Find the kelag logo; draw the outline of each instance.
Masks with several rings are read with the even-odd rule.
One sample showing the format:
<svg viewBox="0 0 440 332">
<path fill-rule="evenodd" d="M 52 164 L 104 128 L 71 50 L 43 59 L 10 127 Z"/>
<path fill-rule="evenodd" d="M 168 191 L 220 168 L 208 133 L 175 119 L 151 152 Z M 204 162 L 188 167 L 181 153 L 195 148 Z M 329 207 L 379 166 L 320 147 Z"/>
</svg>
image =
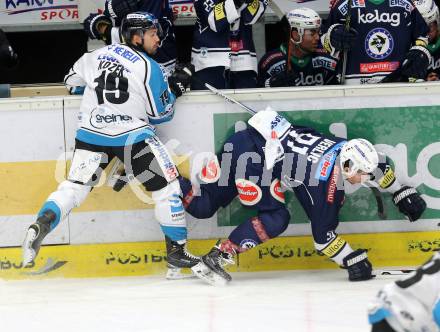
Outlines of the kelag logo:
<svg viewBox="0 0 440 332">
<path fill-rule="evenodd" d="M 76 0 L 7 0 L 5 2 L 6 11 L 7 15 L 13 15 L 28 14 L 34 12 L 40 13 L 40 21 L 65 21 L 78 20 L 78 5 Z"/>
</svg>

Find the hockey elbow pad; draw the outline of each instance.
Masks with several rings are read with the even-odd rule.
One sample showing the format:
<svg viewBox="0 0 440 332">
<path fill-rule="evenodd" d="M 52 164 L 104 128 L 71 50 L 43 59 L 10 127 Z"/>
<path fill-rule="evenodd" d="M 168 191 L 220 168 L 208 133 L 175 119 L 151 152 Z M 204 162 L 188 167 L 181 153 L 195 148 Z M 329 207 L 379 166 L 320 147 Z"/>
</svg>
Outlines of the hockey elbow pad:
<svg viewBox="0 0 440 332">
<path fill-rule="evenodd" d="M 108 12 L 113 19 L 122 20 L 127 14 L 138 11 L 138 9 L 140 1 L 138 0 L 107 0 L 105 4 L 105 8 L 106 12 Z"/>
<path fill-rule="evenodd" d="M 399 211 L 408 217 L 411 222 L 418 220 L 421 216 L 425 210 L 427 206 L 424 200 L 417 191 L 416 189 L 408 186 L 404 186 L 393 194 L 393 200 L 394 204 L 398 207 Z"/>
<path fill-rule="evenodd" d="M 422 79 L 426 79 L 427 70 L 432 57 L 428 49 L 422 46 L 414 46 L 410 48 L 410 49 L 406 57 L 402 64 L 402 74 L 409 78 Z"/>
<path fill-rule="evenodd" d="M 372 271 L 372 265 L 368 259 L 366 250 L 362 249 L 358 249 L 346 256 L 343 260 L 343 267 L 347 269 L 349 276 L 349 281 L 357 281 L 368 280 L 373 278 Z"/>
</svg>

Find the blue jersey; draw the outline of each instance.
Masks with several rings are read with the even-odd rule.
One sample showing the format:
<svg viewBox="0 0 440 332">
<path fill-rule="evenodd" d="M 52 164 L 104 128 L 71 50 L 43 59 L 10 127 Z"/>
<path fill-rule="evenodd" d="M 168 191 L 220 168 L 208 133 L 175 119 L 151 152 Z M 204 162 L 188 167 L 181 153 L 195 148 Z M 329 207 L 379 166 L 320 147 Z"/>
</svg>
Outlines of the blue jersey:
<svg viewBox="0 0 440 332">
<path fill-rule="evenodd" d="M 251 2 L 246 2 L 237 9 L 233 0 L 195 0 L 194 7 L 197 15 L 197 19 L 194 31 L 192 54 L 192 63 L 197 71 L 207 68 L 221 66 L 225 67 L 233 71 L 245 71 L 252 70 L 257 72 L 257 59 L 252 34 L 252 26 L 263 14 L 267 5 L 267 0 L 254 0 Z"/>
<path fill-rule="evenodd" d="M 358 33 L 357 43 L 348 53 L 346 72 L 347 84 L 356 84 L 375 83 L 401 66 L 410 47 L 414 45 L 427 45 L 427 39 L 428 27 L 420 14 L 410 0 L 352 0 L 350 15 L 350 27 L 355 29 Z M 337 1 L 331 9 L 323 31 L 326 32 L 331 25 L 338 23 L 344 24 L 348 11 L 348 0 Z"/>
<path fill-rule="evenodd" d="M 334 84 L 338 84 L 337 75 L 337 67 L 338 61 L 323 50 L 320 49 L 315 52 L 302 58 L 292 56 L 290 60 L 291 64 L 291 69 L 295 76 L 295 81 L 282 86 L 310 86 Z M 261 59 L 258 65 L 258 86 L 263 87 L 271 87 L 271 78 L 281 74 L 287 71 L 286 65 L 287 63 L 287 52 L 285 44 L 278 48 L 265 54 Z"/>
</svg>

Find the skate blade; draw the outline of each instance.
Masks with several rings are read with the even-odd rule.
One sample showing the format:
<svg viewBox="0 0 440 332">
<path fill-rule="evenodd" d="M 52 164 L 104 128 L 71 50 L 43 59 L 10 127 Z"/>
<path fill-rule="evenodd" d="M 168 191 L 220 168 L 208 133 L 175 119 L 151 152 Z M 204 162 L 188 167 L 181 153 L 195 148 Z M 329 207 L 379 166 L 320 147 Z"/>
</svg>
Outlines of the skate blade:
<svg viewBox="0 0 440 332">
<path fill-rule="evenodd" d="M 23 252 L 23 266 L 26 266 L 32 262 L 35 258 L 35 251 L 31 246 L 36 237 L 36 231 L 32 228 L 30 228 L 27 232 L 22 248 Z"/>
<path fill-rule="evenodd" d="M 196 278 L 196 277 L 193 273 L 187 274 L 189 273 L 182 273 L 181 268 L 174 268 L 168 267 L 166 278 L 168 280 L 174 280 L 187 279 Z"/>
<path fill-rule="evenodd" d="M 198 264 L 191 268 L 195 276 L 209 284 L 215 286 L 225 286 L 228 282 L 228 280 L 227 280 L 211 270 L 202 262 L 198 263 Z"/>
</svg>

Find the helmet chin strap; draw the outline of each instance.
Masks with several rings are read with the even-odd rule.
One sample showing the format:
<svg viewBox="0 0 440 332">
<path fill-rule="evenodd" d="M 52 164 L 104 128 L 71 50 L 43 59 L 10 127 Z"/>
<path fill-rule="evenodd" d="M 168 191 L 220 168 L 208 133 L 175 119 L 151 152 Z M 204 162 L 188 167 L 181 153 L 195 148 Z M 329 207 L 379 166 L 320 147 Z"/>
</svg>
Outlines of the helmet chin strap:
<svg viewBox="0 0 440 332">
<path fill-rule="evenodd" d="M 296 46 L 299 51 L 303 54 L 306 55 L 310 53 L 306 50 L 302 48 L 300 44 L 301 44 L 303 39 L 304 29 L 298 29 L 297 31 L 299 36 L 299 40 L 297 41 L 295 41 L 292 37 L 292 33 L 290 39 L 290 40 L 294 46 Z"/>
</svg>

